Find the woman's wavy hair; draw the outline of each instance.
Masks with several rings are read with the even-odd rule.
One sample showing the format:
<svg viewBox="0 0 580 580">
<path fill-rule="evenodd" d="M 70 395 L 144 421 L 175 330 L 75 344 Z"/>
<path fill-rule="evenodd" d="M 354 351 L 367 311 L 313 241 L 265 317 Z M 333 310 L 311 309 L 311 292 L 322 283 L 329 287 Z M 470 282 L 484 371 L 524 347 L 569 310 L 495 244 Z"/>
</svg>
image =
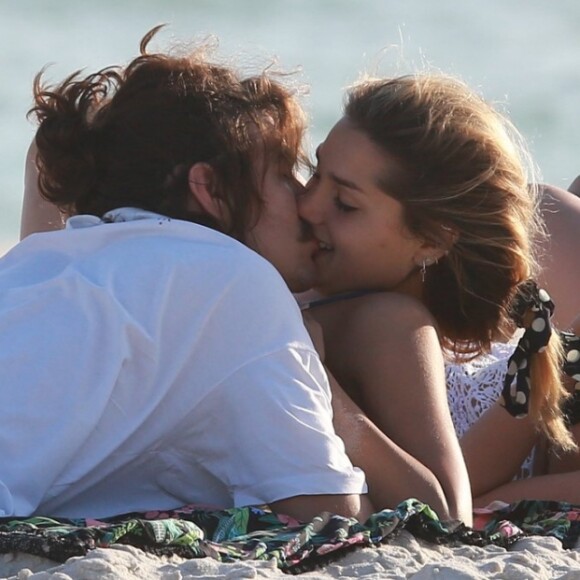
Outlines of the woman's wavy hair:
<svg viewBox="0 0 580 580">
<path fill-rule="evenodd" d="M 118 207 L 133 206 L 210 226 L 243 241 L 245 233 L 257 218 L 262 205 L 261 176 L 256 174 L 255 159 L 261 153 L 291 169 L 305 158 L 301 146 L 306 121 L 293 89 L 281 83 L 282 75 L 268 69 L 256 76 L 244 78 L 232 68 L 209 62 L 206 57 L 207 46 L 200 46 L 181 55 L 149 53 L 146 48 L 161 26 L 147 32 L 140 44 L 140 55 L 124 67 L 109 67 L 83 78 L 77 71 L 55 87 L 41 85 L 43 70 L 34 80 L 34 105 L 29 114 L 35 115 L 39 125 L 35 139 L 38 151 L 39 187 L 41 194 L 67 214 L 92 214 L 98 216 Z M 188 169 L 197 162 L 205 162 L 213 168 L 215 176 L 215 194 L 226 204 L 229 224 L 219 224 L 209 216 L 188 210 L 189 194 Z"/>
<path fill-rule="evenodd" d="M 380 187 L 403 205 L 406 224 L 413 234 L 438 246 L 448 248 L 448 253 L 427 271 L 424 289 L 425 301 L 438 323 L 444 346 L 458 357 L 472 356 L 489 350 L 492 340 L 510 335 L 514 331 L 509 309 L 522 284 L 536 273 L 535 242 L 543 236 L 543 226 L 539 214 L 536 188 L 528 186 L 532 177 L 529 156 L 517 131 L 507 119 L 459 80 L 437 74 L 419 74 L 387 79 L 364 79 L 347 92 L 344 114 L 377 145 L 397 161 L 398 171 L 385 172 Z M 574 446 L 560 414 L 560 403 L 566 395 L 560 379 L 561 347 L 554 333 L 547 350 L 532 357 L 532 397 L 530 411 L 537 423 L 552 439 L 568 449 Z"/>
</svg>

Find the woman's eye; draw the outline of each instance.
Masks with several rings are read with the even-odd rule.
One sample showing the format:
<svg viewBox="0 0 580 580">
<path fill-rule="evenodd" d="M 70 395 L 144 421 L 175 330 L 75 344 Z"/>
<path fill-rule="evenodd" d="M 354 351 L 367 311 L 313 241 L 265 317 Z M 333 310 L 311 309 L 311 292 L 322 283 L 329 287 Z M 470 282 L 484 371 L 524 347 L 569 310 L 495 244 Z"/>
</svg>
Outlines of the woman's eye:
<svg viewBox="0 0 580 580">
<path fill-rule="evenodd" d="M 345 212 L 349 212 L 356 211 L 357 208 L 356 208 L 345 203 L 341 200 L 339 196 L 334 197 L 334 203 L 336 207 L 339 211 Z"/>
</svg>

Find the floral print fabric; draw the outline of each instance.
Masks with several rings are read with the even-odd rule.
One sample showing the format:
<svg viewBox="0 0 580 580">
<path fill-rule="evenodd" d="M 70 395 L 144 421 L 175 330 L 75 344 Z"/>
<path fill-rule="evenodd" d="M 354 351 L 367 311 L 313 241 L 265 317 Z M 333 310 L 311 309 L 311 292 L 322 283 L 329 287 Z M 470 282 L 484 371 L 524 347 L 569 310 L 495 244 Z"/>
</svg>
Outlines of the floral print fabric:
<svg viewBox="0 0 580 580">
<path fill-rule="evenodd" d="M 436 543 L 482 545 L 493 544 L 507 548 L 525 535 L 551 535 L 562 541 L 564 547 L 577 547 L 580 528 L 580 507 L 562 503 L 525 501 L 514 504 L 493 504 L 489 508 L 475 511 L 475 528 L 469 528 L 456 522 L 444 522 L 425 504 L 410 498 L 392 510 L 384 510 L 375 514 L 363 525 L 355 520 L 325 513 L 306 523 L 300 523 L 287 517 L 276 515 L 266 509 L 250 507 L 225 510 L 212 510 L 197 506 L 187 506 L 179 510 L 130 514 L 99 520 L 38 517 L 0 519 L 0 553 L 18 551 L 50 558 L 61 563 L 72 556 L 80 556 L 97 547 L 108 547 L 114 544 L 128 544 L 157 555 L 177 555 L 187 558 L 212 557 L 224 562 L 243 560 L 275 560 L 278 567 L 284 571 L 294 573 L 312 569 L 337 558 L 352 549 L 382 544 L 404 529 L 417 537 Z"/>
</svg>

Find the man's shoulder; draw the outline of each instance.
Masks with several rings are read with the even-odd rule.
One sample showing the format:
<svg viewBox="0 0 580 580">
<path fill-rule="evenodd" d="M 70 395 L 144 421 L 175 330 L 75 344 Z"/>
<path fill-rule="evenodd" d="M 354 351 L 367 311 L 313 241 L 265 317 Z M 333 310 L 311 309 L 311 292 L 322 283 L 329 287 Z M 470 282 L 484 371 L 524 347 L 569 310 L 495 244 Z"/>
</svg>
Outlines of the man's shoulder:
<svg viewBox="0 0 580 580">
<path fill-rule="evenodd" d="M 140 232 L 136 237 L 136 255 L 142 252 L 143 258 L 151 264 L 155 263 L 166 271 L 171 268 L 174 272 L 172 279 L 179 278 L 179 270 L 188 278 L 194 273 L 203 273 L 203 282 L 211 285 L 212 280 L 224 290 L 235 290 L 240 299 L 255 303 L 263 300 L 271 304 L 280 301 L 294 303 L 294 299 L 282 277 L 275 267 L 263 257 L 239 241 L 223 233 L 198 224 L 177 220 L 169 220 L 164 222 L 144 224 L 139 228 Z M 202 282 L 201 278 L 196 276 L 196 282 Z"/>
<path fill-rule="evenodd" d="M 261 274 L 271 277 L 273 268 L 266 260 L 237 240 L 228 235 L 196 223 L 159 216 L 158 219 L 145 219 L 115 223 L 107 223 L 68 232 L 76 239 L 67 239 L 67 232 L 59 232 L 61 238 L 55 241 L 58 246 L 71 247 L 74 254 L 97 251 L 103 258 L 107 255 L 116 256 L 128 266 L 144 262 L 151 264 L 162 263 L 171 267 L 204 267 L 208 269 L 225 269 L 233 273 L 242 270 L 247 270 L 255 276 Z"/>
<path fill-rule="evenodd" d="M 286 285 L 277 269 L 267 260 L 259 254 L 241 242 L 228 235 L 201 225 L 175 220 L 172 224 L 175 234 L 179 234 L 179 239 L 191 244 L 192 249 L 196 248 L 198 256 L 209 263 L 213 259 L 213 266 L 220 266 L 237 277 L 246 279 L 254 285 L 261 283 L 270 283 L 288 290 Z"/>
</svg>

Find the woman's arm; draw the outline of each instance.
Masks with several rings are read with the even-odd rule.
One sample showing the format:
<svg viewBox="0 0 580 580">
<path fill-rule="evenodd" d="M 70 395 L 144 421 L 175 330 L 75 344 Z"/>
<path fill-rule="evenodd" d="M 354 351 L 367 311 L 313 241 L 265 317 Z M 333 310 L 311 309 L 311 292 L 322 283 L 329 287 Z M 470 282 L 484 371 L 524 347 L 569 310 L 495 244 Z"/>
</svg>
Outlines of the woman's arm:
<svg viewBox="0 0 580 580">
<path fill-rule="evenodd" d="M 511 415 L 497 402 L 486 411 L 480 417 L 463 436 L 460 441 L 470 477 L 473 497 L 481 496 L 513 479 L 517 474 L 522 464 L 531 451 L 538 439 L 537 433 L 529 417 L 518 419 Z"/>
<path fill-rule="evenodd" d="M 376 294 L 317 308 L 311 311 L 324 327 L 327 364 L 348 393 L 356 397 L 364 413 L 339 389 L 334 401 L 337 432 L 343 437 L 351 460 L 365 471 L 373 504 L 382 506 L 407 497 L 415 497 L 432 505 L 443 516 L 471 522 L 471 495 L 466 469 L 448 410 L 442 353 L 431 317 L 423 306 L 409 298 L 394 294 Z"/>
<path fill-rule="evenodd" d="M 369 498 L 376 509 L 392 508 L 402 501 L 411 497 L 416 498 L 426 503 L 436 511 L 442 520 L 459 519 L 467 525 L 471 525 L 471 511 L 466 505 L 458 506 L 449 501 L 440 483 L 435 476 L 428 468 L 386 436 L 350 398 L 338 384 L 330 372 L 329 376 L 333 397 L 334 424 L 337 433 L 344 441 L 347 454 L 355 466 L 359 467 L 364 471 L 369 489 Z"/>
<path fill-rule="evenodd" d="M 573 472 L 536 476 L 526 479 L 511 481 L 474 499 L 474 507 L 484 507 L 493 501 L 500 500 L 509 503 L 524 500 L 563 501 L 571 503 L 580 504 L 580 471 Z"/>
<path fill-rule="evenodd" d="M 36 146 L 34 140 L 30 146 L 27 155 L 25 166 L 24 191 L 21 219 L 20 240 L 33 233 L 53 230 L 62 229 L 63 225 L 63 218 L 57 207 L 43 198 L 40 194 L 38 187 L 38 171 L 36 163 Z"/>
</svg>

